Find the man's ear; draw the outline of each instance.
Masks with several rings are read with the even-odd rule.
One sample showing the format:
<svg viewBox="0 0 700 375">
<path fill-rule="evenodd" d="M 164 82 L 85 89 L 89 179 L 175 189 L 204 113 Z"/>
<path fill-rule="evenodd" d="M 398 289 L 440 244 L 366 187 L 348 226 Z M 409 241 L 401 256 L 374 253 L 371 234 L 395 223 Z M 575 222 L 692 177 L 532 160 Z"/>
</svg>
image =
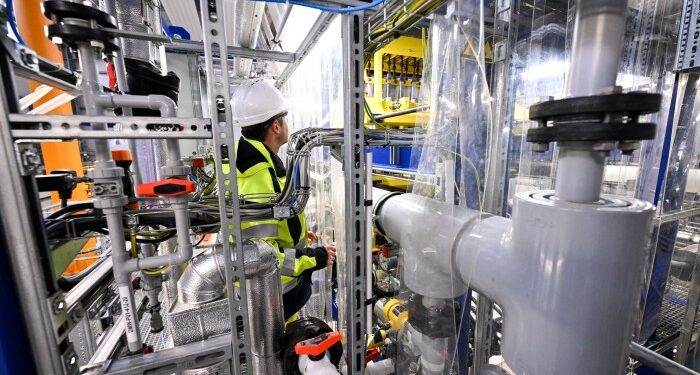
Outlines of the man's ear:
<svg viewBox="0 0 700 375">
<path fill-rule="evenodd" d="M 270 127 L 273 132 L 273 133 L 277 134 L 281 133 L 281 126 L 280 121 L 281 120 L 278 119 L 274 120 Z"/>
</svg>

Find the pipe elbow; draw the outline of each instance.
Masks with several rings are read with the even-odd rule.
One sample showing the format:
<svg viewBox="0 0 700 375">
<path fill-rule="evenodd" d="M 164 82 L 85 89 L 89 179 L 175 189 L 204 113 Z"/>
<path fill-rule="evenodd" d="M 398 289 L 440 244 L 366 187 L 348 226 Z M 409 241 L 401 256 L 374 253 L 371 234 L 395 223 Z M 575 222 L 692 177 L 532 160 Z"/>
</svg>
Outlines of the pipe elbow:
<svg viewBox="0 0 700 375">
<path fill-rule="evenodd" d="M 177 104 L 170 98 L 164 95 L 147 95 L 149 109 L 156 110 L 160 112 L 162 117 L 176 117 Z"/>
<path fill-rule="evenodd" d="M 192 259 L 178 281 L 178 300 L 187 304 L 198 305 L 213 301 L 223 296 L 225 289 L 225 259 L 222 245 L 218 245 L 210 250 Z M 245 240 L 243 244 L 244 262 L 244 271 L 247 278 L 254 278 L 264 276 L 277 270 L 277 250 L 266 241 L 258 239 Z"/>
<path fill-rule="evenodd" d="M 225 278 L 224 273 L 225 261 L 222 247 L 216 246 L 208 251 L 192 259 L 180 278 L 177 283 L 178 289 L 178 300 L 186 304 L 197 305 L 203 304 L 218 299 L 224 295 Z"/>
</svg>

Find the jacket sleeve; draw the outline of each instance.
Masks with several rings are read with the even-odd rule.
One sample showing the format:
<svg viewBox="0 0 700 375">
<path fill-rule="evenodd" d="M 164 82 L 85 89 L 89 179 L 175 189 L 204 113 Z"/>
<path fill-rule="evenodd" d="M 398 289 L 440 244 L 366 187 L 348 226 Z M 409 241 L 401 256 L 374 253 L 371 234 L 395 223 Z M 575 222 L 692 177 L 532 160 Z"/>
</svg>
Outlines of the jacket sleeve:
<svg viewBox="0 0 700 375">
<path fill-rule="evenodd" d="M 314 248 L 295 249 L 295 254 L 294 269 L 293 276 L 298 277 L 305 271 L 310 270 L 311 272 L 322 269 L 326 267 L 328 258 L 327 253 L 324 247 L 316 247 Z"/>
</svg>

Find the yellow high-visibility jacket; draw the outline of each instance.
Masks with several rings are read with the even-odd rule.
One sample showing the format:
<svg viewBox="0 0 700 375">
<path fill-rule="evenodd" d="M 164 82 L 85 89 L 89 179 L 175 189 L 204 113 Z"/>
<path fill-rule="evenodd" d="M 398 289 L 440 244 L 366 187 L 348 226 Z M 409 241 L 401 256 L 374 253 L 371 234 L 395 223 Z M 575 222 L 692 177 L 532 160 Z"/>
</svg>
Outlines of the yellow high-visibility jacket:
<svg viewBox="0 0 700 375">
<path fill-rule="evenodd" d="M 271 244 L 278 250 L 277 254 L 282 276 L 282 289 L 284 293 L 296 286 L 298 277 L 306 270 L 317 270 L 326 267 L 327 259 L 327 254 L 324 248 L 306 248 L 307 237 L 305 216 L 302 212 L 299 216 L 283 220 L 273 219 L 242 223 L 242 237 L 247 238 L 260 238 Z M 281 159 L 261 142 L 241 137 L 236 146 L 236 165 L 239 195 L 246 201 L 262 203 L 268 200 L 264 197 L 255 197 L 252 195 L 265 194 L 270 195 L 280 193 L 286 182 L 286 169 Z M 228 169 L 229 165 L 223 165 L 224 171 Z"/>
</svg>

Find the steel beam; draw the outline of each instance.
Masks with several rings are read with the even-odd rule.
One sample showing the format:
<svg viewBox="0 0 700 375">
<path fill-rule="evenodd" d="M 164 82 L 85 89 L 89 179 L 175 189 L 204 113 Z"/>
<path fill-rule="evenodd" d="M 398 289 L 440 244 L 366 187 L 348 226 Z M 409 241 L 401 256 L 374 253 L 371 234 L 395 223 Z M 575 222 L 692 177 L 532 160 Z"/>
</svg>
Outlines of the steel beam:
<svg viewBox="0 0 700 375">
<path fill-rule="evenodd" d="M 13 249 L 6 254 L 12 274 L 20 308 L 23 314 L 29 345 L 27 349 L 33 357 L 36 373 L 45 374 L 61 374 L 65 372 L 77 372 L 77 362 L 69 368 L 62 357 L 53 324 L 54 314 L 51 308 L 47 286 L 50 281 L 45 278 L 40 252 L 40 240 L 46 241 L 40 234 L 34 231 L 36 218 L 32 216 L 36 212 L 29 200 L 33 198 L 23 178 L 32 178 L 21 176 L 15 153 L 14 142 L 10 131 L 9 114 L 10 101 L 16 100 L 13 84 L 10 63 L 4 52 L 0 54 L 0 91 L 3 95 L 0 99 L 0 179 L 3 183 L 3 187 L 0 191 L 0 224 L 5 237 L 0 239 L 7 242 L 6 249 Z M 18 322 L 6 322 L 12 324 L 21 324 Z"/>
<path fill-rule="evenodd" d="M 301 43 L 295 54 L 295 61 L 287 65 L 277 79 L 276 87 L 280 87 L 289 79 L 292 74 L 315 45 L 323 33 L 328 27 L 337 14 L 334 13 L 322 12 L 318 17 L 305 38 Z"/>
<path fill-rule="evenodd" d="M 252 358 L 250 341 L 258 338 L 251 338 L 248 314 L 248 296 L 245 278 L 243 247 L 241 241 L 240 199 L 233 199 L 228 203 L 226 197 L 239 197 L 236 171 L 235 136 L 230 105 L 229 62 L 226 58 L 219 59 L 219 69 L 215 70 L 214 57 L 223 55 L 228 44 L 225 31 L 226 19 L 223 0 L 200 0 L 207 79 L 207 94 L 212 126 L 221 226 L 225 264 L 225 278 L 229 291 L 227 295 L 230 312 L 232 334 L 227 341 L 227 346 L 232 348 L 232 368 L 235 375 L 241 375 L 251 371 Z M 235 280 L 240 285 L 235 292 L 231 290 Z M 224 170 L 222 165 L 227 163 L 231 167 Z M 227 211 L 230 203 L 233 212 Z"/>
<path fill-rule="evenodd" d="M 249 58 L 259 60 L 284 62 L 285 63 L 293 63 L 297 57 L 294 53 L 286 52 L 261 50 L 238 47 L 228 46 L 226 50 L 229 57 Z M 166 52 L 173 52 L 180 53 L 189 52 L 204 53 L 204 47 L 202 42 L 181 40 L 180 41 L 174 42 L 166 46 Z M 218 53 L 213 56 L 219 57 Z"/>
<path fill-rule="evenodd" d="M 343 91 L 344 95 L 344 145 L 345 216 L 346 290 L 346 320 L 347 324 L 346 351 L 348 362 L 348 374 L 363 374 L 365 366 L 365 354 L 366 316 L 365 305 L 367 297 L 365 287 L 365 275 L 368 271 L 365 267 L 366 248 L 365 207 L 369 203 L 365 201 L 365 173 L 371 173 L 371 169 L 365 172 L 366 153 L 364 141 L 364 95 L 363 62 L 364 53 L 363 44 L 363 12 L 342 14 Z"/>
<path fill-rule="evenodd" d="M 10 119 L 13 125 L 12 136 L 16 139 L 151 139 L 165 139 L 169 138 L 186 139 L 211 139 L 211 119 L 193 118 L 143 117 L 126 117 L 73 115 L 69 116 L 55 115 L 33 115 L 11 114 Z M 110 131 L 86 129 L 85 125 L 91 123 L 118 123 L 122 124 L 121 128 L 116 128 Z"/>
<path fill-rule="evenodd" d="M 112 362 L 103 374 L 116 375 L 138 375 L 143 374 L 154 375 L 180 373 L 184 370 L 209 366 L 219 362 L 225 361 L 231 358 L 231 342 L 232 338 L 230 334 L 226 334 L 209 339 L 140 356 L 126 357 Z M 240 373 L 241 369 L 235 369 L 235 373 Z"/>
</svg>

